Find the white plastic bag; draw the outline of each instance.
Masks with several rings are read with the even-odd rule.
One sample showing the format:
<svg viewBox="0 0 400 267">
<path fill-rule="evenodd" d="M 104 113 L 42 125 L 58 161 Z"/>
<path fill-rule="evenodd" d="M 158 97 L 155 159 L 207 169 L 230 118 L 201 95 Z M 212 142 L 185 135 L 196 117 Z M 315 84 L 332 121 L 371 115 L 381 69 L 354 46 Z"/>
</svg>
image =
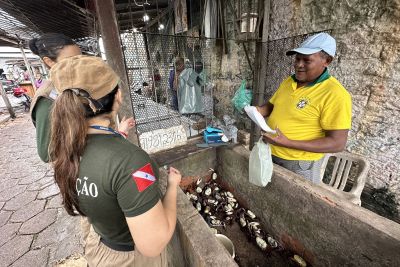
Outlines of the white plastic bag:
<svg viewBox="0 0 400 267">
<path fill-rule="evenodd" d="M 269 145 L 263 142 L 261 137 L 255 145 L 252 150 L 250 154 L 249 161 L 249 182 L 255 185 L 263 187 L 267 185 L 271 180 L 273 169 L 273 165 L 271 155 L 271 151 Z"/>
<path fill-rule="evenodd" d="M 271 129 L 266 123 L 264 117 L 258 112 L 256 107 L 254 106 L 249 106 L 249 105 L 244 108 L 247 114 L 250 118 L 254 122 L 264 131 L 271 134 L 276 134 L 276 131 Z"/>
</svg>

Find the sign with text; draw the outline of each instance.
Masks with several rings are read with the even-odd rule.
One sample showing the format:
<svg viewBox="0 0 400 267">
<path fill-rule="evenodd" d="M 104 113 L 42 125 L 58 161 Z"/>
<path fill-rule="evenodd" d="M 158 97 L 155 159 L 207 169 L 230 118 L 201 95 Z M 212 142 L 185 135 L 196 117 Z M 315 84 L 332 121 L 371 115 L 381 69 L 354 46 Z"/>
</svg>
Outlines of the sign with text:
<svg viewBox="0 0 400 267">
<path fill-rule="evenodd" d="M 142 148 L 148 153 L 152 153 L 171 148 L 185 144 L 187 140 L 186 132 L 183 126 L 179 125 L 180 126 L 176 126 L 169 128 L 165 129 L 161 129 L 143 133 L 139 136 L 139 140 Z"/>
</svg>

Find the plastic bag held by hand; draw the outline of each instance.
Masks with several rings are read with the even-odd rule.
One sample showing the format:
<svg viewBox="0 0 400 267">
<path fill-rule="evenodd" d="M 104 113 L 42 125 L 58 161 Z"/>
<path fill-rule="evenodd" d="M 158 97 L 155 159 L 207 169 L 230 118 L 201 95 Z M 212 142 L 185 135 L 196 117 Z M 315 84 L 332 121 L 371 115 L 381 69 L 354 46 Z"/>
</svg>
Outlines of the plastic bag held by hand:
<svg viewBox="0 0 400 267">
<path fill-rule="evenodd" d="M 262 187 L 266 186 L 271 180 L 273 169 L 273 165 L 272 161 L 270 148 L 268 144 L 264 143 L 261 137 L 253 148 L 250 154 L 249 161 L 249 182 L 255 185 Z"/>
<path fill-rule="evenodd" d="M 250 118 L 252 120 L 264 131 L 271 134 L 276 134 L 276 131 L 271 129 L 266 123 L 264 118 L 258 111 L 255 106 L 247 106 L 244 108 L 247 114 Z"/>
<path fill-rule="evenodd" d="M 243 80 L 238 90 L 236 91 L 234 96 L 231 101 L 235 108 L 241 113 L 243 112 L 243 108 L 246 106 L 251 104 L 252 96 L 252 91 L 247 89 L 246 88 L 246 80 Z"/>
</svg>

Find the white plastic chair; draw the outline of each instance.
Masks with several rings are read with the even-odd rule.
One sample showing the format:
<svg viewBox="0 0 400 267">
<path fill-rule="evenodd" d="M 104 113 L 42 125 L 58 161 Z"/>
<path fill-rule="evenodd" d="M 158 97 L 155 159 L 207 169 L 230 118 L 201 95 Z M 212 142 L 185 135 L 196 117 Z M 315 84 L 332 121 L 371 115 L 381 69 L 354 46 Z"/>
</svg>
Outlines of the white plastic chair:
<svg viewBox="0 0 400 267">
<path fill-rule="evenodd" d="M 326 188 L 334 192 L 350 201 L 355 204 L 361 205 L 361 194 L 366 182 L 367 176 L 370 166 L 369 161 L 362 157 L 357 155 L 346 152 L 339 152 L 341 153 L 326 154 L 321 167 L 321 185 Z M 343 191 L 347 183 L 352 166 L 354 166 L 353 162 L 356 162 L 358 165 L 358 172 L 354 180 L 353 186 L 349 192 L 345 192 Z M 322 182 L 326 169 L 327 164 L 331 157 L 335 158 L 334 166 L 332 172 L 331 178 L 328 184 Z"/>
</svg>

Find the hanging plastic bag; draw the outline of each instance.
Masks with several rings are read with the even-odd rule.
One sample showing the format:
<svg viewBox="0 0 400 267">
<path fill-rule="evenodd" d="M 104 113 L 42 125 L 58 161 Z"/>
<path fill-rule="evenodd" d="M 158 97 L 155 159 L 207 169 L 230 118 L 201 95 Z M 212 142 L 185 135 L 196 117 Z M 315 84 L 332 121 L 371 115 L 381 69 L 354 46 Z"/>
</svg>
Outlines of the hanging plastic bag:
<svg viewBox="0 0 400 267">
<path fill-rule="evenodd" d="M 252 150 L 250 154 L 249 161 L 249 182 L 255 185 L 262 187 L 266 186 L 271 180 L 272 175 L 273 171 L 273 165 L 271 155 L 271 151 L 269 145 L 263 142 L 261 137 L 255 145 Z"/>
<path fill-rule="evenodd" d="M 243 108 L 246 106 L 251 104 L 252 96 L 252 91 L 247 89 L 246 88 L 246 80 L 242 80 L 242 82 L 238 90 L 236 91 L 234 96 L 231 101 L 235 108 L 241 113 L 243 113 Z"/>
<path fill-rule="evenodd" d="M 201 89 L 202 84 L 202 80 L 196 72 L 192 68 L 188 68 L 183 70 L 179 77 L 178 100 L 179 112 L 182 114 L 200 113 L 204 111 L 203 101 Z"/>
</svg>

